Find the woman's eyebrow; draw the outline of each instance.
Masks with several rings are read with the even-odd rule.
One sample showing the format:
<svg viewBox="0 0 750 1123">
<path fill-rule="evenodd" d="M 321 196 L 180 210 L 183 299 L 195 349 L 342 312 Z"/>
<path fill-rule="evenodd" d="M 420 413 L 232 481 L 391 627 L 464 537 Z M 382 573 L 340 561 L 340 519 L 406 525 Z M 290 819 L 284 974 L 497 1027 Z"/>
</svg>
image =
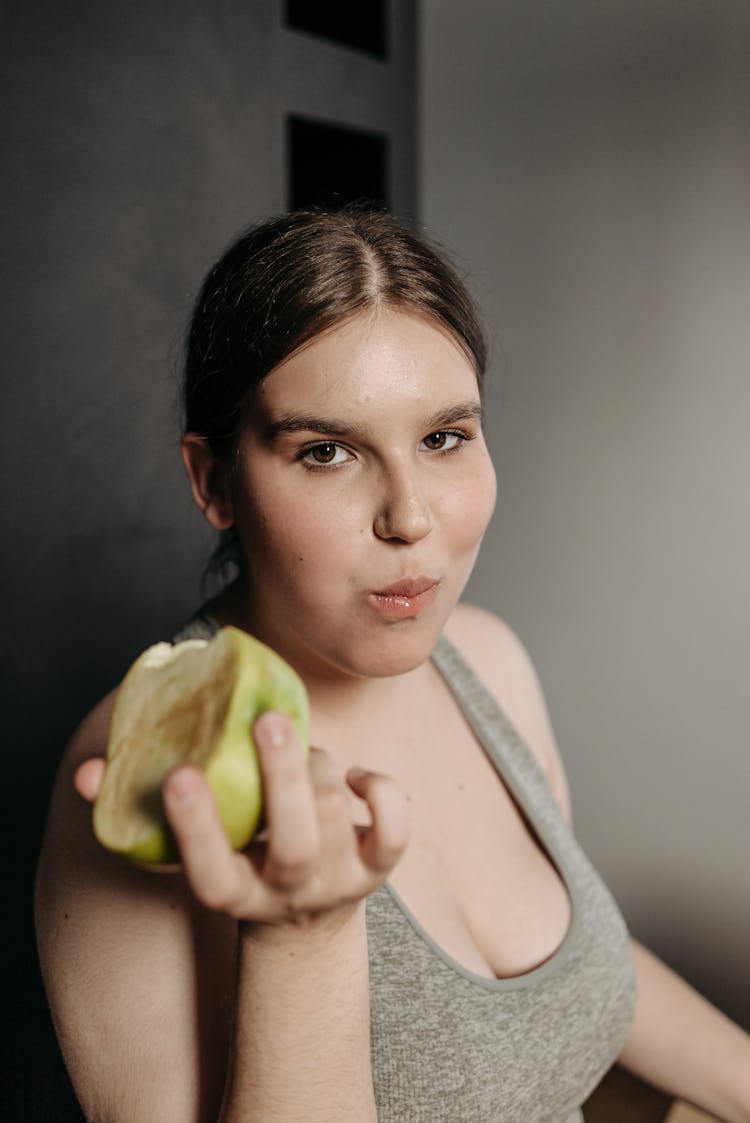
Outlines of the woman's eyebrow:
<svg viewBox="0 0 750 1123">
<path fill-rule="evenodd" d="M 466 401 L 462 401 L 444 409 L 439 410 L 425 421 L 425 431 L 436 431 L 459 422 L 471 419 L 482 422 L 483 414 L 483 408 L 481 402 L 471 399 Z"/>
<path fill-rule="evenodd" d="M 323 417 L 310 414 L 291 412 L 270 423 L 265 429 L 265 439 L 271 443 L 281 436 L 304 431 L 342 437 L 349 437 L 367 435 L 368 425 L 355 425 L 350 422 L 329 416 Z M 474 399 L 456 403 L 441 409 L 425 418 L 422 427 L 425 433 L 438 430 L 465 420 L 474 419 L 481 423 L 483 412 L 481 403 Z"/>
<path fill-rule="evenodd" d="M 265 437 L 267 441 L 271 442 L 283 435 L 303 431 L 310 431 L 329 435 L 352 436 L 360 433 L 361 429 L 347 422 L 331 417 L 319 417 L 315 415 L 296 413 L 289 413 L 269 424 L 265 431 Z"/>
</svg>

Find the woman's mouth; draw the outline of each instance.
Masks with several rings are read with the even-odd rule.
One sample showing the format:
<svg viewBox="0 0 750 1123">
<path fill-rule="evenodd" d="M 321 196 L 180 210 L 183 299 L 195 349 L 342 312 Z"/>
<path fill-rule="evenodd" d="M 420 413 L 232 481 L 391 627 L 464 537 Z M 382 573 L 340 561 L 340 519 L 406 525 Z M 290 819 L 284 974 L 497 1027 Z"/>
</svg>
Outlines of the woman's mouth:
<svg viewBox="0 0 750 1123">
<path fill-rule="evenodd" d="M 395 583 L 381 590 L 368 593 L 367 600 L 384 619 L 399 620 L 417 616 L 433 602 L 439 590 L 440 582 L 437 578 L 421 577 L 413 579 L 406 579 Z"/>
</svg>

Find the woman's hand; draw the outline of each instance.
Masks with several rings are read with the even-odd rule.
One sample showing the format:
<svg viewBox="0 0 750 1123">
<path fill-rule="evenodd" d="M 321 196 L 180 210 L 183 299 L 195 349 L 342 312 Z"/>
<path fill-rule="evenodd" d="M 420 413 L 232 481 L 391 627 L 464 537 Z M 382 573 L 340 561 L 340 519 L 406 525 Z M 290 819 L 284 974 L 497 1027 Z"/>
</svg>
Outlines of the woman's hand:
<svg viewBox="0 0 750 1123">
<path fill-rule="evenodd" d="M 263 782 L 266 829 L 263 842 L 253 842 L 244 853 L 233 851 L 222 828 L 210 789 L 199 769 L 182 765 L 169 774 L 163 786 L 164 809 L 181 853 L 184 873 L 198 901 L 239 920 L 273 924 L 303 921 L 363 899 L 384 881 L 404 851 L 408 836 L 407 802 L 393 781 L 384 775 L 353 769 L 345 777 L 326 753 L 314 748 L 306 761 L 288 716 L 270 711 L 257 719 L 253 730 Z M 97 796 L 105 766 L 100 757 L 82 763 L 75 773 L 75 788 L 89 802 Z M 368 827 L 354 827 L 350 792 L 364 800 L 372 819 Z"/>
</svg>

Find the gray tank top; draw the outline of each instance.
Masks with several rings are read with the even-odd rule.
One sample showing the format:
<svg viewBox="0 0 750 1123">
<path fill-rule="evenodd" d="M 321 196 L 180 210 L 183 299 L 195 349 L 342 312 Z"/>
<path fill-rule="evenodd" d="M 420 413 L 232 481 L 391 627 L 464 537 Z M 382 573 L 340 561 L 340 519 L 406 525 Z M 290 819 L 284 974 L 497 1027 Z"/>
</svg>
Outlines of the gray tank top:
<svg viewBox="0 0 750 1123">
<path fill-rule="evenodd" d="M 572 921 L 559 950 L 540 966 L 522 975 L 494 980 L 478 976 L 455 961 L 433 941 L 388 882 L 367 900 L 371 1004 L 371 1057 L 379 1123 L 581 1123 L 581 1105 L 617 1057 L 631 1024 L 635 1000 L 634 973 L 627 930 L 613 899 L 576 842 L 536 760 L 482 682 L 444 635 L 436 646 L 431 657 L 478 740 L 562 878 L 571 899 Z M 174 639 L 211 636 L 217 624 L 204 609 Z"/>
</svg>

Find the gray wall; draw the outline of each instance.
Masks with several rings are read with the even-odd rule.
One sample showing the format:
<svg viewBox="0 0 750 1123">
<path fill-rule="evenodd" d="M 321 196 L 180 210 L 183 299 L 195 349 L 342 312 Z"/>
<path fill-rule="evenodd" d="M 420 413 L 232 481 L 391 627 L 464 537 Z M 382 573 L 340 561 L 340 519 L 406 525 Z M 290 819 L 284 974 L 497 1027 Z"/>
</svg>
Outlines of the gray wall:
<svg viewBox="0 0 750 1123">
<path fill-rule="evenodd" d="M 750 661 L 750 508 L 750 5 L 729 0 L 478 0 L 430 0 L 421 7 L 421 194 L 423 219 L 468 264 L 495 337 L 489 434 L 499 472 L 499 504 L 469 596 L 504 615 L 524 638 L 540 671 L 572 784 L 578 833 L 620 900 L 633 929 L 734 1015 L 750 1025 L 748 853 L 750 844 L 747 678 Z"/>
<path fill-rule="evenodd" d="M 13 842 L 10 874 L 17 880 L 17 966 L 33 963 L 30 911 L 31 876 L 52 775 L 67 738 L 82 714 L 113 685 L 139 649 L 169 633 L 198 602 L 201 571 L 212 545 L 188 497 L 179 458 L 175 384 L 185 318 L 203 273 L 229 239 L 248 222 L 286 207 L 284 114 L 296 112 L 391 134 L 393 206 L 408 215 L 414 209 L 414 4 L 391 3 L 393 56 L 387 63 L 281 26 L 281 0 L 107 4 L 76 0 L 60 5 L 38 0 L 7 0 L 2 7 L 0 89 L 4 109 L 2 203 L 5 294 L 0 306 L 3 334 L 3 703 L 6 786 L 11 805 L 3 814 Z M 62 1123 L 65 1111 L 43 1048 L 32 1041 L 43 1007 L 38 992 L 21 996 L 29 1032 L 15 1035 L 19 1056 L 6 1062 L 19 1096 L 47 1089 L 50 1118 Z M 45 1108 L 29 1101 L 12 1109 L 4 1102 L 7 1118 L 46 1119 Z M 30 1056 L 38 1056 L 39 1074 L 24 1080 Z"/>
</svg>

